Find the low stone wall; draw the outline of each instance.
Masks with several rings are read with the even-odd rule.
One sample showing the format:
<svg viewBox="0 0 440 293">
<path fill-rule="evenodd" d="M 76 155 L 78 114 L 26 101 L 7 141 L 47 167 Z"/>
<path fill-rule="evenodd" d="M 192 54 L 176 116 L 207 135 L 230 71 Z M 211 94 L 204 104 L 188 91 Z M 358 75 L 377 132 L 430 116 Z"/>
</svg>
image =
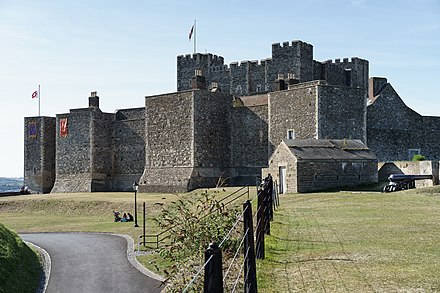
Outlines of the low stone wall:
<svg viewBox="0 0 440 293">
<path fill-rule="evenodd" d="M 434 178 L 431 180 L 416 180 L 416 187 L 433 186 L 439 184 L 439 161 L 420 161 L 416 162 L 408 161 L 397 161 L 395 162 L 382 162 L 378 164 L 379 182 L 387 182 L 389 175 L 394 174 L 421 175 L 433 175 Z"/>
</svg>

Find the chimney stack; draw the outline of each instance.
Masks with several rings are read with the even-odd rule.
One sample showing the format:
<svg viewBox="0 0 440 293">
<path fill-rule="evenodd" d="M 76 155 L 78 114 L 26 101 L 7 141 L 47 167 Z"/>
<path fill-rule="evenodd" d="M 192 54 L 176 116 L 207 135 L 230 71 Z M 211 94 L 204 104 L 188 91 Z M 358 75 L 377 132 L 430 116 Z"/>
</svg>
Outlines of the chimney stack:
<svg viewBox="0 0 440 293">
<path fill-rule="evenodd" d="M 93 92 L 91 92 L 91 96 L 89 98 L 89 108 L 99 108 L 99 96 L 97 96 L 97 92 L 95 91 Z"/>
<path fill-rule="evenodd" d="M 191 88 L 194 89 L 206 90 L 206 81 L 205 77 L 204 77 L 201 69 L 197 69 L 196 68 L 195 73 L 191 80 Z"/>
</svg>

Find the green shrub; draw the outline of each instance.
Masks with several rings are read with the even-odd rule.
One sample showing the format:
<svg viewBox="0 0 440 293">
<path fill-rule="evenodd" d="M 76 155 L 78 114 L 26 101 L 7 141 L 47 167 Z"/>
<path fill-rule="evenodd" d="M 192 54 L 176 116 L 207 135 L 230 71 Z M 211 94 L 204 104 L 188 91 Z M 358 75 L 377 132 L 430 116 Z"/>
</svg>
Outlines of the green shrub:
<svg viewBox="0 0 440 293">
<path fill-rule="evenodd" d="M 412 161 L 423 161 L 427 158 L 425 156 L 418 154 L 417 154 L 413 156 Z"/>
<path fill-rule="evenodd" d="M 200 269 L 203 264 L 204 258 L 204 251 L 208 248 L 208 244 L 212 242 L 219 244 L 228 233 L 237 220 L 237 215 L 240 214 L 238 208 L 226 207 L 223 203 L 219 203 L 212 194 L 203 194 L 194 199 L 194 195 L 183 197 L 164 209 L 161 214 L 157 219 L 158 225 L 164 230 L 168 230 L 171 236 L 171 243 L 170 245 L 160 249 L 160 255 L 168 261 L 171 265 L 164 270 L 168 285 L 163 292 L 181 292 L 185 285 L 189 283 L 196 272 Z M 234 231 L 231 236 L 223 243 L 222 248 L 224 259 L 239 247 L 239 241 L 237 238 L 238 232 Z M 202 277 L 197 279 L 191 288 L 190 292 L 198 292 L 203 291 L 203 274 Z"/>
</svg>

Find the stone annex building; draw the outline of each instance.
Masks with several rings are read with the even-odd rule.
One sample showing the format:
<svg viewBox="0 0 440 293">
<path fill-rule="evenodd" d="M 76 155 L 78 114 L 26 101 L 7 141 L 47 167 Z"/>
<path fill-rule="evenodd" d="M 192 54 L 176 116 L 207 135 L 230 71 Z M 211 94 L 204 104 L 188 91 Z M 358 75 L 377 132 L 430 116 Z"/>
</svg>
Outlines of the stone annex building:
<svg viewBox="0 0 440 293">
<path fill-rule="evenodd" d="M 228 185 L 255 184 L 255 178 L 261 175 L 261 169 L 269 166 L 269 159 L 283 139 L 317 139 L 354 140 L 363 143 L 374 153 L 379 161 L 406 160 L 418 152 L 433 160 L 440 160 L 440 117 L 424 117 L 407 107 L 386 78 L 369 78 L 369 62 L 360 58 L 319 61 L 313 60 L 313 45 L 300 41 L 272 44 L 272 57 L 264 60 L 225 64 L 223 57 L 210 54 L 196 54 L 177 57 L 177 92 L 145 97 L 145 107 L 119 110 L 114 113 L 104 113 L 99 108 L 99 98 L 94 91 L 89 99 L 89 106 L 51 117 L 26 117 L 24 129 L 24 182 L 35 192 L 82 192 L 131 190 L 134 181 L 139 182 L 141 191 L 174 192 L 212 186 L 222 177 L 228 179 Z"/>
</svg>

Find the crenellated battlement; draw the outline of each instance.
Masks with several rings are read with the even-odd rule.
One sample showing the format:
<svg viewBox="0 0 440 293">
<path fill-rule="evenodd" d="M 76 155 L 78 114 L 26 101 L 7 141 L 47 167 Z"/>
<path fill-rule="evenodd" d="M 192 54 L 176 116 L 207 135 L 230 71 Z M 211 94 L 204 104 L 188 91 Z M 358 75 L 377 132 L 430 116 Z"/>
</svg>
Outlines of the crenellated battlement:
<svg viewBox="0 0 440 293">
<path fill-rule="evenodd" d="M 279 43 L 273 43 L 272 46 L 272 51 L 277 50 L 284 48 L 295 48 L 298 46 L 312 46 L 312 45 L 307 43 L 300 40 L 293 40 L 292 42 L 288 42 L 288 41 L 282 43 L 282 44 L 278 42 Z"/>
<path fill-rule="evenodd" d="M 236 69 L 244 67 L 254 67 L 265 66 L 266 64 L 267 59 L 262 59 L 264 60 L 246 60 L 239 62 L 233 62 L 230 64 L 230 68 Z"/>
<path fill-rule="evenodd" d="M 194 54 L 178 55 L 177 58 L 178 62 L 181 61 L 197 61 L 204 60 L 209 61 L 215 63 L 219 63 L 219 61 L 222 65 L 224 63 L 224 59 L 222 56 L 216 55 L 209 53 L 196 53 Z"/>
<path fill-rule="evenodd" d="M 224 57 L 208 53 L 200 53 L 177 56 L 178 90 L 188 90 L 190 86 L 189 80 L 191 79 L 195 69 L 202 69 L 207 83 L 217 82 L 224 91 L 238 95 L 256 93 L 266 91 L 273 91 L 277 74 L 294 74 L 300 83 L 318 79 L 326 80 L 331 84 L 357 87 L 366 85 L 368 81 L 368 61 L 357 57 L 320 61 L 313 60 L 313 45 L 299 40 L 294 40 L 290 42 L 272 43 L 272 55 L 266 59 L 254 60 L 245 60 L 238 62 L 233 62 L 228 65 L 224 64 Z"/>
<path fill-rule="evenodd" d="M 341 59 L 339 58 L 333 60 L 331 59 L 321 62 L 319 62 L 325 64 L 329 64 L 338 65 L 345 64 L 349 65 L 350 64 L 355 64 L 353 65 L 368 63 L 368 60 L 363 59 L 358 57 L 352 57 L 350 58 L 343 58 L 341 63 Z"/>
</svg>

